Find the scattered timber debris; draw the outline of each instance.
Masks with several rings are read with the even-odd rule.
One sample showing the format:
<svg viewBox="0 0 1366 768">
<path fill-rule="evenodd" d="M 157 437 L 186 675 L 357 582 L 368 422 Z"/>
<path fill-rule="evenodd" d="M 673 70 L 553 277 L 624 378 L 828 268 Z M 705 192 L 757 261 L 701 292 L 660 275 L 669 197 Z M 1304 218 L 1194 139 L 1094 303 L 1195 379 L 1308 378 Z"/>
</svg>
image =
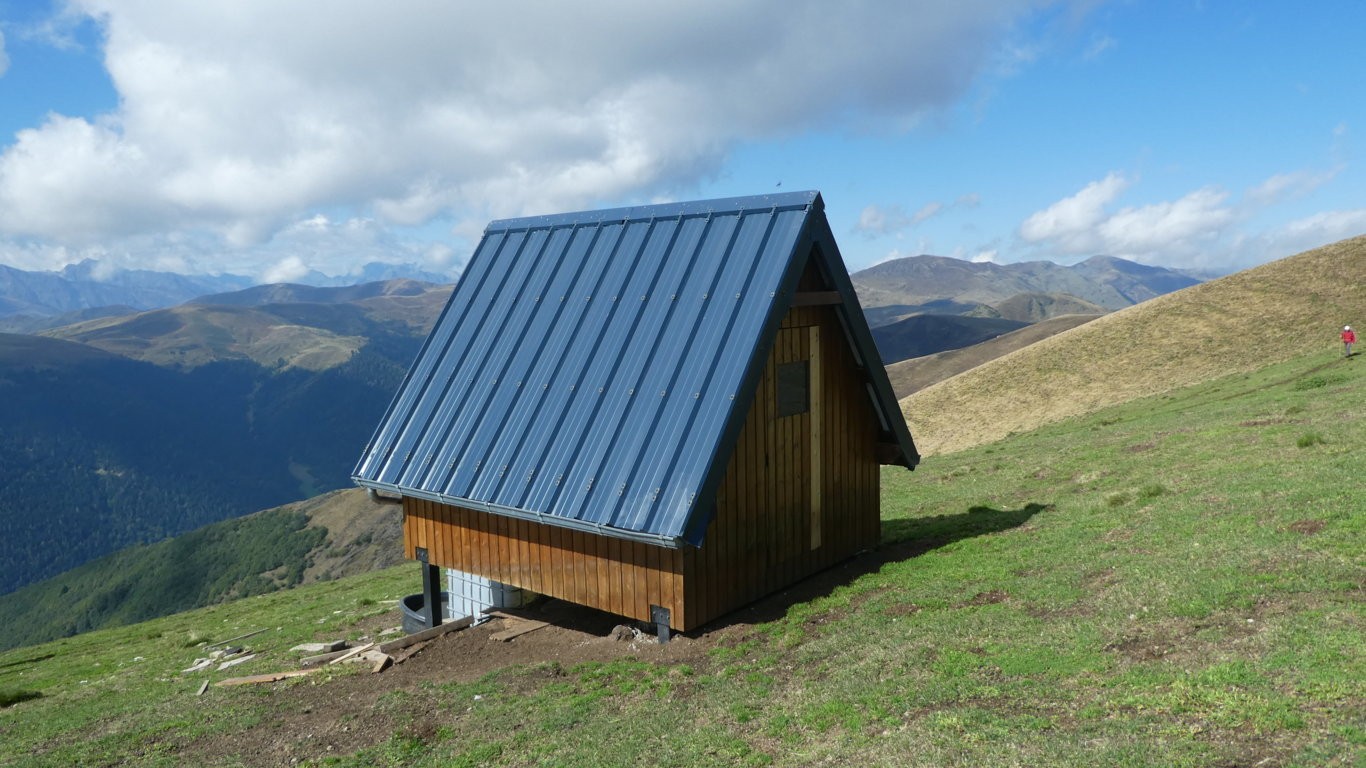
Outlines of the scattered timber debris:
<svg viewBox="0 0 1366 768">
<path fill-rule="evenodd" d="M 214 664 L 214 659 L 208 658 L 200 658 L 195 660 L 191 667 L 182 670 L 181 674 L 187 674 L 202 671 L 207 669 Z"/>
<path fill-rule="evenodd" d="M 216 687 L 223 687 L 250 684 L 262 684 L 312 674 L 321 670 L 317 669 L 305 669 L 301 670 L 290 670 L 273 673 L 225 679 L 215 684 Z"/>
<path fill-rule="evenodd" d="M 343 653 L 339 656 L 327 662 L 329 664 L 336 664 L 341 663 L 352 657 L 363 653 L 374 647 L 375 643 L 371 642 L 347 651 Z"/>
<path fill-rule="evenodd" d="M 219 671 L 241 664 L 256 658 L 257 654 L 253 653 L 241 656 L 222 662 L 217 669 Z"/>
<path fill-rule="evenodd" d="M 326 642 L 308 643 L 300 644 L 289 649 L 293 652 L 303 652 L 316 654 L 333 652 L 346 649 L 348 645 L 346 640 L 342 639 Z"/>
<path fill-rule="evenodd" d="M 268 631 L 268 629 L 260 629 L 230 639 L 207 645 L 206 648 L 213 648 L 248 638 Z"/>
<path fill-rule="evenodd" d="M 218 687 L 269 683 L 316 673 L 326 665 L 346 663 L 368 663 L 372 673 L 379 673 L 412 657 L 433 640 L 448 633 L 469 627 L 474 623 L 472 618 L 467 617 L 382 643 L 370 642 L 348 649 L 345 639 L 328 643 L 303 644 L 290 649 L 296 652 L 322 650 L 326 652 L 300 659 L 300 669 L 225 679 L 214 684 Z M 232 655 L 222 651 L 214 651 L 209 659 L 200 659 L 185 672 L 206 670 L 214 661 Z M 254 653 L 223 661 L 219 669 L 245 662 L 256 657 Z M 210 684 L 205 680 L 196 695 L 202 695 Z M 242 649 L 229 649 L 240 653 Z"/>
<path fill-rule="evenodd" d="M 502 619 L 504 623 L 501 631 L 492 634 L 489 639 L 501 642 L 507 642 L 517 637 L 542 628 L 549 626 L 549 622 L 533 618 L 524 614 L 511 612 L 505 609 L 485 609 L 484 614 L 488 617 Z"/>
</svg>

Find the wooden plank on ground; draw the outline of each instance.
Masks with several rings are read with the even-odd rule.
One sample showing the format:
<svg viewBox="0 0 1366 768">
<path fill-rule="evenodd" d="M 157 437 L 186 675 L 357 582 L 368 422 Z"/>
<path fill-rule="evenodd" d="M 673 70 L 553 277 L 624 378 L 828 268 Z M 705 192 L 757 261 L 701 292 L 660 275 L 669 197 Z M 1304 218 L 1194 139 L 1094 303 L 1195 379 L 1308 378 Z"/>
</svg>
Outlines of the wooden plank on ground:
<svg viewBox="0 0 1366 768">
<path fill-rule="evenodd" d="M 489 639 L 501 642 L 506 642 L 518 637 L 549 625 L 548 621 L 539 621 L 516 618 L 505 618 L 506 626 L 504 630 L 491 634 Z"/>
<path fill-rule="evenodd" d="M 339 664 L 354 656 L 359 655 L 375 647 L 375 643 L 371 642 L 353 649 L 334 659 L 328 662 L 330 664 Z"/>
<path fill-rule="evenodd" d="M 268 631 L 268 629 L 260 629 L 239 636 L 205 646 L 207 650 L 213 648 L 220 646 L 225 646 L 233 642 L 251 637 Z"/>
<path fill-rule="evenodd" d="M 300 660 L 300 666 L 307 667 L 324 664 L 346 655 L 350 653 L 350 649 L 344 649 L 307 657 Z"/>
<path fill-rule="evenodd" d="M 441 636 L 450 632 L 469 627 L 473 622 L 473 617 L 463 617 L 413 634 L 384 643 L 378 646 L 381 652 L 392 655 L 394 651 L 399 650 L 415 644 Z"/>
<path fill-rule="evenodd" d="M 292 670 L 273 673 L 225 679 L 216 683 L 215 686 L 220 687 L 250 684 L 260 684 L 307 675 L 317 672 L 321 668 L 311 668 L 313 669 Z"/>
<path fill-rule="evenodd" d="M 432 640 L 426 640 L 403 649 L 397 654 L 392 657 L 394 665 L 401 664 L 419 652 L 429 644 Z"/>
</svg>

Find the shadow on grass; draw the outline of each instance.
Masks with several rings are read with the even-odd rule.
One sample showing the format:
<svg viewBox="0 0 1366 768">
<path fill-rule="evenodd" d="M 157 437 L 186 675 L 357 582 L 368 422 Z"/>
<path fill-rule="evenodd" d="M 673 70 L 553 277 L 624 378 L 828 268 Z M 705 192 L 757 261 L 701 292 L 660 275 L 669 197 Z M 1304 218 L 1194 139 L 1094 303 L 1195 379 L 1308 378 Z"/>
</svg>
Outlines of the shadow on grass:
<svg viewBox="0 0 1366 768">
<path fill-rule="evenodd" d="M 1016 510 L 1003 510 L 981 505 L 971 507 L 966 513 L 954 515 L 940 515 L 932 517 L 886 520 L 882 525 L 883 548 L 895 548 L 909 545 L 912 549 L 907 555 L 912 555 L 968 538 L 995 533 L 1022 525 L 1039 512 L 1050 509 L 1051 505 L 1030 503 Z"/>
<path fill-rule="evenodd" d="M 43 655 L 7 662 L 0 665 L 0 669 L 26 665 L 53 658 L 57 654 L 53 653 L 48 653 Z"/>
<path fill-rule="evenodd" d="M 1018 509 L 997 509 L 982 505 L 973 506 L 961 514 L 918 518 L 885 520 L 882 524 L 882 544 L 875 550 L 864 552 L 815 574 L 787 588 L 723 616 L 701 628 L 699 632 L 711 631 L 733 624 L 763 623 L 781 618 L 792 606 L 825 596 L 864 575 L 878 571 L 886 564 L 906 560 L 962 540 L 1000 532 L 1023 525 L 1035 515 L 1052 508 L 1049 504 L 1029 503 Z"/>
<path fill-rule="evenodd" d="M 905 560 L 962 540 L 1004 531 L 1021 525 L 1040 512 L 1050 509 L 1052 505 L 1029 503 L 1018 509 L 997 509 L 980 505 L 972 507 L 962 514 L 882 521 L 882 543 L 875 549 L 863 552 L 774 593 L 760 598 L 683 635 L 696 636 L 734 625 L 763 623 L 782 618 L 792 606 L 824 596 L 866 574 L 875 572 L 889 563 Z M 524 610 L 504 609 L 507 613 L 524 615 L 528 619 L 546 621 L 557 626 L 600 636 L 608 634 L 616 624 L 640 624 L 606 612 L 550 598 Z"/>
<path fill-rule="evenodd" d="M 7 708 L 22 702 L 41 698 L 43 694 L 41 692 L 28 690 L 0 690 L 0 709 Z"/>
</svg>

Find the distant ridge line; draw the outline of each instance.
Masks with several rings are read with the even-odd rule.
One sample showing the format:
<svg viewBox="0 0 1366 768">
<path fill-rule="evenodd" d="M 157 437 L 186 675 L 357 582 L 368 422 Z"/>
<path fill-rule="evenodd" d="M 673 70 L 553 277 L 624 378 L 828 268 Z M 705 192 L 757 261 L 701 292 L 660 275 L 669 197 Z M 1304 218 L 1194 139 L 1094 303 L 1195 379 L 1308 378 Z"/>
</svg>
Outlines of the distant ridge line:
<svg viewBox="0 0 1366 768">
<path fill-rule="evenodd" d="M 1334 349 L 1341 325 L 1366 318 L 1366 294 L 1360 290 L 1362 274 L 1366 274 L 1366 235 L 1358 236 L 1145 301 L 1031 345 L 902 398 L 902 409 L 925 455 L 951 453 L 1083 413 L 1236 373 L 1248 372 L 1318 349 Z"/>
</svg>

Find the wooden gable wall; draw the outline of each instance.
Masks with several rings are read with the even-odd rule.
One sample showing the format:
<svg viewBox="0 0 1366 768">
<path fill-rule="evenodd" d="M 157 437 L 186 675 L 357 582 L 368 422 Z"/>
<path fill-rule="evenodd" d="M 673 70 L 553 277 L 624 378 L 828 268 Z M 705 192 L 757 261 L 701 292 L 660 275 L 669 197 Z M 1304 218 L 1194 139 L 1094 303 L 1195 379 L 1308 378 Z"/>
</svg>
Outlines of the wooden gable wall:
<svg viewBox="0 0 1366 768">
<path fill-rule="evenodd" d="M 876 458 L 877 418 L 834 306 L 795 306 L 787 312 L 717 496 L 717 513 L 700 548 L 669 549 L 405 497 L 404 552 L 413 559 L 419 546 L 427 550 L 429 563 L 472 573 L 528 590 L 646 622 L 651 621 L 650 605 L 669 608 L 672 628 L 687 631 L 877 544 L 879 537 L 879 466 Z M 810 360 L 810 406 L 806 413 L 778 417 L 775 384 L 779 364 Z"/>
</svg>

